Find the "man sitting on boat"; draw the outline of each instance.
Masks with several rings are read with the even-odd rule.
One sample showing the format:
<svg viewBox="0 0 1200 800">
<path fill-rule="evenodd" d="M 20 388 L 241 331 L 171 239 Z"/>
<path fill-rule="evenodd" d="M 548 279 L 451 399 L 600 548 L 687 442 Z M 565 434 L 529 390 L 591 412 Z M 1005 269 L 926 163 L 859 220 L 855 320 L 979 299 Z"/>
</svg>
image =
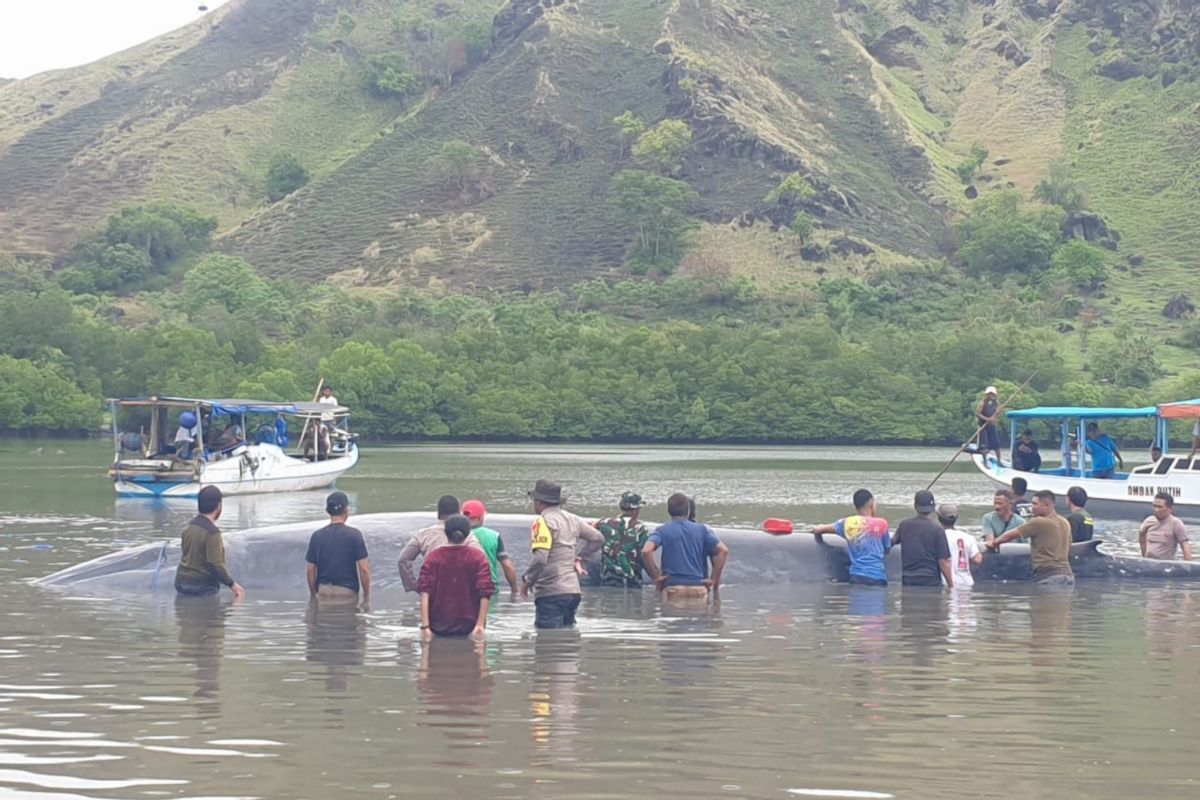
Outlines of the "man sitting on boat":
<svg viewBox="0 0 1200 800">
<path fill-rule="evenodd" d="M 179 416 L 179 425 L 174 438 L 174 453 L 179 460 L 191 460 L 194 448 L 198 441 L 199 433 L 196 427 L 197 421 L 195 413 L 191 411 L 183 411 Z"/>
<path fill-rule="evenodd" d="M 1034 439 L 1032 431 L 1027 429 L 1022 432 L 1021 437 L 1013 448 L 1012 457 L 1012 463 L 1013 469 L 1028 472 L 1039 472 L 1042 461 L 1037 443 Z"/>
</svg>

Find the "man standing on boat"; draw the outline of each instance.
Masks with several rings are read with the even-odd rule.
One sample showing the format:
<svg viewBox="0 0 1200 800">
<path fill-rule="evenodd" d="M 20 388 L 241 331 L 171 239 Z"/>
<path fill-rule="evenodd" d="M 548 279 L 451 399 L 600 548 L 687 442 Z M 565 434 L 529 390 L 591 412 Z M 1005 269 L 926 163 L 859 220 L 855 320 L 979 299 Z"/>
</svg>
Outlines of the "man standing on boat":
<svg viewBox="0 0 1200 800">
<path fill-rule="evenodd" d="M 888 521 L 876 515 L 876 500 L 870 491 L 864 488 L 856 491 L 853 496 L 853 503 L 857 514 L 842 519 L 832 524 L 814 526 L 810 532 L 815 535 L 834 534 L 846 540 L 849 559 L 849 582 L 853 584 L 887 586 L 885 558 L 891 547 L 891 541 Z"/>
<path fill-rule="evenodd" d="M 951 553 L 944 529 L 933 517 L 936 508 L 934 495 L 928 489 L 916 492 L 914 506 L 917 516 L 904 520 L 899 524 L 892 543 L 901 547 L 903 574 L 902 581 L 904 586 L 931 586 L 954 586 L 954 577 L 951 567 Z"/>
<path fill-rule="evenodd" d="M 531 528 L 532 560 L 523 577 L 521 596 L 526 597 L 532 588 L 535 599 L 535 626 L 540 629 L 573 627 L 581 596 L 579 576 L 583 557 L 598 550 L 603 545 L 603 535 L 583 519 L 563 509 L 560 484 L 544 479 L 538 481 L 529 493 L 537 516 Z M 577 555 L 576 546 L 581 538 L 587 543 Z"/>
<path fill-rule="evenodd" d="M 979 433 L 979 441 L 981 457 L 986 466 L 988 453 L 991 449 L 995 451 L 997 462 L 1001 457 L 1001 451 L 997 427 L 999 412 L 999 405 L 997 397 L 997 389 L 993 384 L 985 388 L 985 396 L 977 406 L 976 412 L 977 424 L 982 427 Z"/>
<path fill-rule="evenodd" d="M 997 553 L 1002 544 L 1020 538 L 1028 538 L 1030 542 L 1030 552 L 1034 571 L 1033 578 L 1037 586 L 1049 588 L 1066 588 L 1074 585 L 1074 574 L 1069 562 L 1071 539 L 1070 526 L 1066 519 L 1057 514 L 1055 496 L 1052 492 L 1043 490 L 1034 493 L 1032 502 L 1034 518 L 1014 530 L 1008 531 L 987 545 Z"/>
<path fill-rule="evenodd" d="M 1115 475 L 1115 467 L 1119 464 L 1120 469 L 1124 470 L 1123 458 L 1115 441 L 1106 433 L 1101 432 L 1097 422 L 1089 422 L 1086 427 L 1086 434 L 1087 440 L 1085 445 L 1087 453 L 1091 455 L 1092 465 L 1092 477 L 1100 479 L 1112 479 Z"/>
<path fill-rule="evenodd" d="M 363 606 L 368 607 L 370 596 L 370 570 L 368 554 L 361 531 L 346 524 L 349 517 L 348 498 L 342 491 L 335 491 L 327 497 L 326 510 L 330 519 L 329 524 L 313 533 L 310 539 L 306 556 L 306 575 L 311 597 L 324 601 L 357 601 L 361 589 Z"/>
<path fill-rule="evenodd" d="M 446 495 L 439 498 L 437 505 L 437 514 L 438 522 L 415 533 L 403 547 L 398 557 L 398 570 L 406 591 L 417 592 L 417 579 L 413 572 L 413 567 L 418 557 L 426 557 L 435 550 L 449 544 L 445 529 L 445 520 L 460 513 L 460 501 L 454 496 Z M 482 550 L 479 540 L 469 532 L 464 544 Z"/>
<path fill-rule="evenodd" d="M 1067 496 L 1067 504 L 1069 512 L 1067 519 L 1070 526 L 1073 542 L 1080 542 L 1092 540 L 1094 533 L 1094 520 L 1085 509 L 1088 498 L 1086 490 L 1078 486 L 1073 486 L 1068 489 Z"/>
<path fill-rule="evenodd" d="M 1173 514 L 1173 499 L 1171 495 L 1161 491 L 1153 499 L 1153 514 L 1145 519 L 1139 529 L 1139 541 L 1142 557 L 1159 560 L 1176 560 L 1176 551 L 1182 549 L 1182 560 L 1191 561 L 1192 557 L 1189 538 L 1183 522 Z"/>
<path fill-rule="evenodd" d="M 1000 489 L 995 492 L 994 497 L 993 511 L 985 514 L 982 519 L 982 531 L 985 543 L 990 546 L 997 537 L 1020 527 L 1024 521 L 1020 516 L 1015 513 L 1014 493 L 1007 489 Z"/>
<path fill-rule="evenodd" d="M 181 556 L 175 579 L 175 588 L 179 595 L 201 596 L 217 594 L 222 585 L 229 586 L 236 601 L 245 596 L 244 590 L 231 576 L 226 566 L 222 534 L 215 523 L 220 518 L 222 510 L 222 493 L 217 486 L 205 486 L 199 491 L 197 503 L 199 513 L 183 531 L 181 537 Z"/>
</svg>

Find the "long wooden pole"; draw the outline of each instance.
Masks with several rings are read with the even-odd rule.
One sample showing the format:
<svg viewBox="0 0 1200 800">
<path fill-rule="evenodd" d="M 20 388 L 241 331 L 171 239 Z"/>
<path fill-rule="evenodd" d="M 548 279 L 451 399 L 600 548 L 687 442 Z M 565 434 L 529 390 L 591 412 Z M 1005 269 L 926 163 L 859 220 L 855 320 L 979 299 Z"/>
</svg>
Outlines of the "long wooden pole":
<svg viewBox="0 0 1200 800">
<path fill-rule="evenodd" d="M 311 420 L 306 416 L 302 432 L 298 440 L 298 443 L 302 448 L 305 438 Z M 320 376 L 318 386 L 314 394 L 313 402 L 316 402 L 319 398 L 324 385 L 324 378 Z M 298 451 L 302 454 L 303 450 Z M 317 454 L 314 454 L 315 459 Z"/>
<path fill-rule="evenodd" d="M 937 474 L 925 489 L 930 490 L 949 469 L 970 443 L 975 440 L 990 423 L 984 423 L 977 428 L 974 434 L 961 445 L 942 469 Z M 1038 374 L 1035 370 L 1022 385 L 997 408 L 997 416 L 1006 409 L 1029 385 Z"/>
</svg>

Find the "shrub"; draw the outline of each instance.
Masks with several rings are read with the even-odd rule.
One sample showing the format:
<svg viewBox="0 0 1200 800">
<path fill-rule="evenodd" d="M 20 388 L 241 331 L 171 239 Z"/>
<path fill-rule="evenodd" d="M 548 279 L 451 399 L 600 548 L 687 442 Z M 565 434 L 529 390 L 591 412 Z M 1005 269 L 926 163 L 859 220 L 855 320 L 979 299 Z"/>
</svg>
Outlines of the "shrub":
<svg viewBox="0 0 1200 800">
<path fill-rule="evenodd" d="M 276 202 L 306 185 L 310 179 L 310 174 L 294 155 L 281 153 L 275 155 L 270 162 L 267 177 L 267 194 L 270 202 Z"/>
</svg>

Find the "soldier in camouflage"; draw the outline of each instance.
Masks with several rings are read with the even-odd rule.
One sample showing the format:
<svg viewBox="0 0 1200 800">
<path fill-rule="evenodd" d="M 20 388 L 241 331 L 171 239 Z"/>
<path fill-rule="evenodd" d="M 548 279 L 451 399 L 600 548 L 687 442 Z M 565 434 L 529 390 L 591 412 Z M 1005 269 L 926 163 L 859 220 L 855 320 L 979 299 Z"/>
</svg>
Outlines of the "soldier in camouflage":
<svg viewBox="0 0 1200 800">
<path fill-rule="evenodd" d="M 601 559 L 601 585 L 640 588 L 643 582 L 643 569 L 640 555 L 649 533 L 644 523 L 639 520 L 640 509 L 643 505 L 641 496 L 633 492 L 625 492 L 620 499 L 620 516 L 598 521 L 595 525 L 604 537 Z"/>
</svg>

